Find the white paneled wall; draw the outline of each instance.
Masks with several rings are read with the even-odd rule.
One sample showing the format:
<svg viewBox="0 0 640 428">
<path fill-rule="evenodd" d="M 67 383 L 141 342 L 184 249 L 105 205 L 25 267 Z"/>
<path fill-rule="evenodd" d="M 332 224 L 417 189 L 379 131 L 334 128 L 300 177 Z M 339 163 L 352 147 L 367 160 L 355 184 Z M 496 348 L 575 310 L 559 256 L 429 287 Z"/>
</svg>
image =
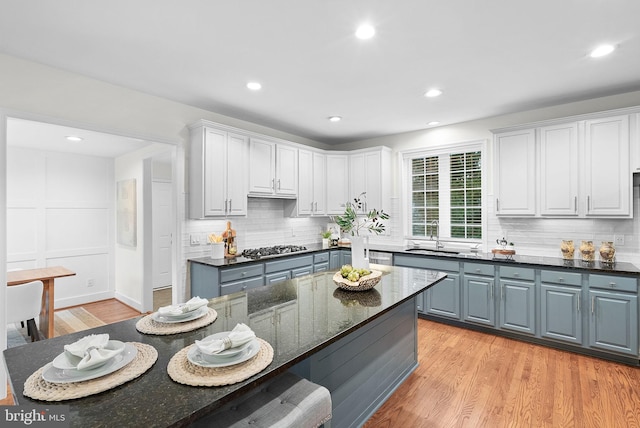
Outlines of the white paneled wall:
<svg viewBox="0 0 640 428">
<path fill-rule="evenodd" d="M 76 272 L 76 276 L 56 280 L 55 301 L 56 308 L 69 306 L 112 297 L 110 276 L 113 206 L 113 160 L 105 158 L 55 152 L 45 152 L 31 149 L 8 147 L 7 166 L 7 269 L 31 268 L 62 265 Z"/>
</svg>

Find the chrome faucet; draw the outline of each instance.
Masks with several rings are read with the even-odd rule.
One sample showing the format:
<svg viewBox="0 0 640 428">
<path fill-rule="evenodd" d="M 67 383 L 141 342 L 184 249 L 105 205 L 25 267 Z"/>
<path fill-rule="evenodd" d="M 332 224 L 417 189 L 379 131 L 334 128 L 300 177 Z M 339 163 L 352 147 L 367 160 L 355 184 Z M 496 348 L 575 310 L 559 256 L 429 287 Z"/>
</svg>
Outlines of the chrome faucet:
<svg viewBox="0 0 640 428">
<path fill-rule="evenodd" d="M 434 224 L 436 228 L 436 249 L 439 249 L 444 248 L 444 245 L 440 243 L 439 236 L 439 224 L 438 220 L 433 220 L 431 223 L 430 232 L 431 234 L 430 239 L 433 240 L 433 228 Z"/>
</svg>

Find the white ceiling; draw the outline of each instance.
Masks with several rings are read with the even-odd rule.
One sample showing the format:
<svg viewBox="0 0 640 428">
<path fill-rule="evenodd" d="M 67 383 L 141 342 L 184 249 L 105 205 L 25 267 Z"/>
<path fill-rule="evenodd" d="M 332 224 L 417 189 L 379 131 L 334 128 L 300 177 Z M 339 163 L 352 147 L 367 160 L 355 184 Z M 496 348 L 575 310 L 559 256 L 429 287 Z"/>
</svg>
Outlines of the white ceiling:
<svg viewBox="0 0 640 428">
<path fill-rule="evenodd" d="M 439 121 L 443 125 L 640 89 L 640 0 L 495 0 L 485 1 L 463 0 L 239 0 L 112 0 L 103 2 L 62 0 L 3 0 L 0 18 L 0 52 L 13 55 L 330 144 L 426 128 L 429 121 Z M 354 38 L 355 27 L 365 20 L 375 25 L 378 34 L 367 42 Z M 611 56 L 599 59 L 588 58 L 588 50 L 605 41 L 619 47 Z M 424 98 L 424 91 L 435 86 L 445 91 L 439 98 Z M 250 80 L 261 81 L 263 90 L 251 93 L 244 85 Z M 342 122 L 329 123 L 327 116 L 342 115 Z"/>
<path fill-rule="evenodd" d="M 64 126 L 14 118 L 9 118 L 7 125 L 7 145 L 42 150 L 114 158 L 147 146 L 152 143 L 143 140 Z M 67 136 L 81 137 L 83 141 L 77 142 L 67 140 Z"/>
</svg>

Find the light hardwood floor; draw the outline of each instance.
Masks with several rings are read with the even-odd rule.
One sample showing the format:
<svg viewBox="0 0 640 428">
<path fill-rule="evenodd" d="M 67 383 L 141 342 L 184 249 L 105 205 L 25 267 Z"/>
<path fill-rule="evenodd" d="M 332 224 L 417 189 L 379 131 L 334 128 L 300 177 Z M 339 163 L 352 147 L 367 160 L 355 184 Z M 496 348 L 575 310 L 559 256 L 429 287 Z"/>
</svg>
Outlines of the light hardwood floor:
<svg viewBox="0 0 640 428">
<path fill-rule="evenodd" d="M 366 424 L 364 428 L 395 427 L 491 427 L 584 427 L 605 428 L 640 427 L 640 368 L 616 363 L 423 320 L 418 320 L 419 367 Z"/>
<path fill-rule="evenodd" d="M 381 428 L 514 427 L 576 427 L 613 428 L 640 427 L 640 368 L 616 363 L 423 320 L 418 320 L 418 345 L 419 367 L 366 424 L 365 428 Z M 113 299 L 82 306 L 104 322 L 114 322 L 137 316 L 138 312 Z M 0 405 L 11 403 L 0 401 Z"/>
</svg>

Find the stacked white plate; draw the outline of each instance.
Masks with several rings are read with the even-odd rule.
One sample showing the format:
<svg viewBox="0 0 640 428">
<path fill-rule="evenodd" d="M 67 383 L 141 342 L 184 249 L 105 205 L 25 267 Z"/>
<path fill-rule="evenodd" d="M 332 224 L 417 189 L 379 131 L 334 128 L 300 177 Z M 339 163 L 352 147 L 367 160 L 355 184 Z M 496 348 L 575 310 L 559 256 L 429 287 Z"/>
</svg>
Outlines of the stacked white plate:
<svg viewBox="0 0 640 428">
<path fill-rule="evenodd" d="M 154 312 L 151 316 L 153 320 L 162 323 L 178 323 L 190 321 L 200 318 L 204 316 L 208 313 L 208 306 L 204 306 L 191 311 L 175 315 L 162 315 L 158 312 Z"/>
<path fill-rule="evenodd" d="M 256 355 L 260 348 L 260 342 L 255 338 L 243 345 L 225 350 L 215 354 L 205 354 L 200 351 L 197 346 L 193 346 L 187 353 L 187 359 L 192 363 L 204 367 L 225 367 L 241 363 L 248 360 Z M 210 336 L 212 339 L 222 339 L 228 336 L 231 332 L 221 332 Z"/>
<path fill-rule="evenodd" d="M 116 350 L 123 349 L 120 353 L 96 366 L 90 369 L 78 370 L 77 365 L 82 359 L 66 351 L 60 354 L 50 363 L 46 365 L 43 371 L 42 376 L 45 381 L 56 383 L 66 383 L 86 381 L 104 376 L 114 372 L 124 367 L 134 359 L 137 353 L 137 349 L 132 343 L 125 343 L 115 340 L 109 340 L 105 349 L 110 350 Z"/>
</svg>

